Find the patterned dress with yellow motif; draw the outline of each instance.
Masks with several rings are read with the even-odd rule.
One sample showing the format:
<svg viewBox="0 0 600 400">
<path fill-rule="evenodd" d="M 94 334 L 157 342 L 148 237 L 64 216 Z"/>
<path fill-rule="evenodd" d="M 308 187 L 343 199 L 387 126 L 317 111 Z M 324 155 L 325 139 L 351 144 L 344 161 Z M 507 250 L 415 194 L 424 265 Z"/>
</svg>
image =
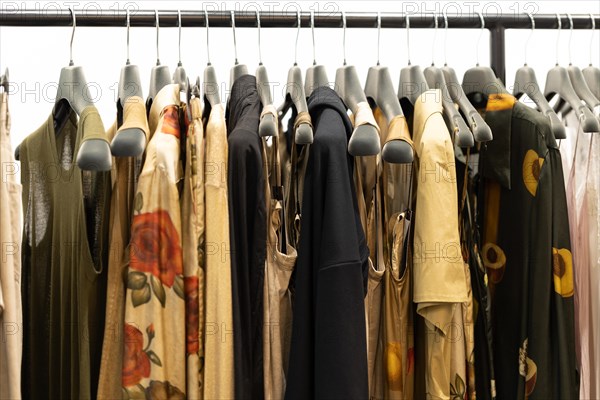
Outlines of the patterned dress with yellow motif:
<svg viewBox="0 0 600 400">
<path fill-rule="evenodd" d="M 491 298 L 494 348 L 494 361 L 497 395 L 499 399 L 578 399 L 578 390 L 574 342 L 573 275 L 565 192 L 560 155 L 548 121 L 542 114 L 520 103 L 510 94 L 491 95 L 486 106 L 485 118 L 495 137 L 481 152 L 480 171 L 482 176 L 480 213 L 483 238 L 482 258 L 488 274 Z"/>
</svg>

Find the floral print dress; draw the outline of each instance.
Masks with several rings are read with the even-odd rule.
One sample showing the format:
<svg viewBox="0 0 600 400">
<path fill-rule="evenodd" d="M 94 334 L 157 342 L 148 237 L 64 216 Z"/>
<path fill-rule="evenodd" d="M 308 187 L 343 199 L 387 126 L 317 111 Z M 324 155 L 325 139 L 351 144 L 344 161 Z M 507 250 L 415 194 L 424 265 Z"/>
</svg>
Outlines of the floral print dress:
<svg viewBox="0 0 600 400">
<path fill-rule="evenodd" d="M 182 179 L 182 168 L 180 162 L 180 134 L 185 131 L 179 126 L 179 85 L 168 85 L 161 90 L 155 99 L 150 112 L 150 129 L 155 132 L 149 143 L 135 198 L 130 251 L 130 264 L 126 277 L 126 286 L 123 365 L 122 374 L 123 398 L 184 399 L 186 388 L 186 355 L 185 292 L 192 290 L 184 282 L 183 272 L 182 229 L 180 201 L 177 183 Z"/>
</svg>

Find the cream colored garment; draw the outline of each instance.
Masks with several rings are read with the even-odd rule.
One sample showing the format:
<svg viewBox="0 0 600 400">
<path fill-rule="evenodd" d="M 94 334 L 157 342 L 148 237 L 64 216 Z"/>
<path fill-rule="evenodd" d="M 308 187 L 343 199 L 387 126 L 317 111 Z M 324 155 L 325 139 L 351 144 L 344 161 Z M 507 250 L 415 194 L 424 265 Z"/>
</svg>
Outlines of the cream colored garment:
<svg viewBox="0 0 600 400">
<path fill-rule="evenodd" d="M 121 376 L 123 351 L 123 330 L 125 287 L 123 279 L 123 269 L 128 268 L 129 258 L 129 253 L 127 249 L 129 242 L 138 168 L 136 159 L 129 157 L 113 158 L 111 174 L 111 201 L 109 227 L 109 258 L 108 265 L 105 322 L 100 371 L 97 396 L 99 400 L 110 400 L 119 398 L 122 394 Z M 123 124 L 119 130 L 135 127 L 141 129 L 147 137 L 149 131 L 144 101 L 139 97 L 134 96 L 127 99 L 123 111 Z M 113 139 L 117 132 L 116 121 L 106 134 L 109 141 Z"/>
<path fill-rule="evenodd" d="M 263 360 L 264 394 L 265 399 L 279 400 L 285 397 L 286 377 L 291 340 L 292 316 L 292 296 L 289 285 L 297 257 L 297 252 L 285 235 L 286 247 L 286 253 L 283 253 L 280 244 L 282 237 L 282 220 L 283 212 L 282 201 L 272 198 L 270 185 L 281 187 L 281 168 L 279 160 L 278 137 L 273 137 L 274 146 L 269 149 L 271 157 L 267 157 L 267 143 L 263 143 L 263 160 L 271 160 L 271 173 L 264 167 L 265 176 L 269 176 L 265 186 L 265 196 L 267 200 L 267 225 L 268 229 L 267 246 L 267 252 L 265 262 L 263 298 Z"/>
<path fill-rule="evenodd" d="M 464 354 L 459 352 L 456 344 L 464 334 L 458 327 L 462 327 L 462 303 L 468 302 L 468 291 L 459 238 L 457 189 L 453 145 L 442 115 L 441 95 L 438 90 L 428 90 L 417 99 L 415 106 L 413 132 L 416 172 L 416 196 L 413 264 L 414 268 L 414 302 L 418 303 L 417 311 L 425 320 L 424 342 L 427 371 L 425 379 L 427 399 L 450 399 L 451 392 L 465 392 L 466 364 Z M 452 361 L 464 363 L 461 368 Z M 461 331 L 458 337 L 456 331 Z"/>
<path fill-rule="evenodd" d="M 190 102 L 192 120 L 189 125 L 186 140 L 186 163 L 181 206 L 183 265 L 185 301 L 186 341 L 187 399 L 203 399 L 203 372 L 204 350 L 203 334 L 204 322 L 204 294 L 205 276 L 204 263 L 205 250 L 204 167 L 204 140 L 202 118 L 202 105 L 199 98 L 193 98 Z"/>
<path fill-rule="evenodd" d="M 204 337 L 205 341 L 204 380 L 204 399 L 234 399 L 234 369 L 231 272 L 227 179 L 227 168 L 228 152 L 224 109 L 220 103 L 212 107 L 205 129 L 206 138 L 205 163 L 205 185 L 206 233 L 205 268 L 206 272 L 205 305 L 206 312 Z"/>
<path fill-rule="evenodd" d="M 143 396 L 153 399 L 164 397 L 171 399 L 184 399 L 186 391 L 186 333 L 184 292 L 190 289 L 184 284 L 182 246 L 182 226 L 178 184 L 183 177 L 180 156 L 180 135 L 185 134 L 179 125 L 179 85 L 169 84 L 162 89 L 155 98 L 150 111 L 150 129 L 155 132 L 148 144 L 145 162 L 141 173 L 135 198 L 130 249 L 130 261 L 127 276 L 127 291 L 125 303 L 124 345 L 122 383 L 128 397 Z"/>
<path fill-rule="evenodd" d="M 353 126 L 356 128 L 363 125 L 373 125 L 379 133 L 379 127 L 374 117 L 370 106 L 368 102 L 359 102 L 357 105 L 356 114 L 353 121 Z"/>
<path fill-rule="evenodd" d="M 17 178 L 18 166 L 14 159 L 10 141 L 10 115 L 8 107 L 8 94 L 4 91 L 0 96 L 0 146 L 2 170 L 2 179 L 0 189 L 0 244 L 2 248 L 2 257 L 0 264 L 0 399 L 21 399 L 20 384 L 21 371 L 22 331 L 22 312 L 20 288 L 21 264 L 21 237 L 22 215 L 21 197 L 22 187 Z"/>
<path fill-rule="evenodd" d="M 563 117 L 567 132 L 567 138 L 559 142 L 566 187 L 571 245 L 575 283 L 575 342 L 580 379 L 580 400 L 600 398 L 600 247 L 600 219 L 598 215 L 600 182 L 600 139 L 597 133 L 585 133 L 582 129 L 575 113 L 572 112 Z"/>
</svg>

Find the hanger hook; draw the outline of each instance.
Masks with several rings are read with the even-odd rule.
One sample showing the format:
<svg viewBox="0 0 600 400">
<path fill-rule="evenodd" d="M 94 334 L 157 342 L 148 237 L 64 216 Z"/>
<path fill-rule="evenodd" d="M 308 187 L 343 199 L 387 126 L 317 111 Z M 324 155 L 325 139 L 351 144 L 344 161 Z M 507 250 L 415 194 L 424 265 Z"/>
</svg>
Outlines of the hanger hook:
<svg viewBox="0 0 600 400">
<path fill-rule="evenodd" d="M 443 12 L 443 16 L 445 25 L 444 32 L 444 66 L 447 66 L 447 46 L 448 26 L 448 21 L 447 12 L 445 8 L 444 8 Z"/>
<path fill-rule="evenodd" d="M 407 51 L 408 61 L 408 65 L 411 65 L 410 54 L 410 40 L 409 36 L 410 32 L 410 15 L 407 13 L 405 16 L 406 23 L 407 43 Z"/>
<path fill-rule="evenodd" d="M 341 11 L 342 15 L 343 33 L 343 65 L 345 66 L 347 65 L 346 56 L 346 18 L 345 11 Z"/>
<path fill-rule="evenodd" d="M 589 13 L 592 25 L 592 27 L 590 39 L 590 57 L 589 66 L 592 66 L 592 62 L 593 54 L 592 56 L 593 50 L 593 45 L 595 30 L 595 19 L 593 15 L 594 14 Z"/>
<path fill-rule="evenodd" d="M 531 12 L 526 12 L 531 22 L 531 30 L 529 35 L 525 43 L 524 52 L 525 50 L 524 59 L 524 66 L 527 66 L 527 56 L 528 52 L 527 52 L 529 44 L 535 30 L 535 21 L 533 16 Z"/>
<path fill-rule="evenodd" d="M 379 66 L 380 64 L 380 45 L 381 25 L 381 16 L 379 10 L 377 13 L 377 64 L 375 65 Z"/>
<path fill-rule="evenodd" d="M 315 39 L 314 20 L 314 10 L 311 10 L 310 14 L 311 22 L 312 39 L 313 51 L 313 65 L 316 65 L 316 52 L 315 47 L 316 49 L 315 43 Z"/>
<path fill-rule="evenodd" d="M 130 15 L 129 8 L 126 8 L 126 17 L 127 37 L 127 58 L 126 65 L 130 65 L 130 19 Z"/>
<path fill-rule="evenodd" d="M 158 10 L 155 9 L 155 22 L 157 30 L 156 33 L 156 45 L 157 61 L 156 65 L 158 66 L 160 65 L 159 46 L 159 28 L 160 30 L 159 21 L 159 17 Z"/>
<path fill-rule="evenodd" d="M 573 21 L 570 13 L 567 13 L 567 17 L 569 21 L 570 25 L 570 32 L 568 45 L 569 65 L 572 65 L 572 57 L 571 46 L 573 31 Z"/>
<path fill-rule="evenodd" d="M 178 41 L 178 45 L 179 57 L 178 66 L 182 66 L 181 57 L 181 45 L 182 29 L 181 14 L 181 10 L 178 10 L 178 36 L 179 34 Z"/>
<path fill-rule="evenodd" d="M 234 49 L 235 65 L 238 65 L 237 48 L 236 36 L 235 27 L 235 14 L 233 10 L 230 11 L 231 17 L 232 28 L 233 34 Z"/>
<path fill-rule="evenodd" d="M 206 31 L 206 35 L 207 39 L 206 38 L 207 52 L 207 65 L 211 66 L 210 55 L 209 36 L 209 21 L 208 12 L 205 8 L 204 12 L 205 16 Z"/>
<path fill-rule="evenodd" d="M 260 14 L 258 10 L 256 10 L 257 25 L 258 33 L 258 44 L 259 62 L 259 66 L 263 65 L 262 61 L 261 42 L 261 25 Z"/>
<path fill-rule="evenodd" d="M 559 63 L 559 49 L 560 35 L 562 27 L 562 21 L 559 13 L 556 13 L 558 28 L 557 32 L 556 47 L 556 64 L 558 67 Z"/>
<path fill-rule="evenodd" d="M 72 16 L 73 27 L 72 32 L 70 43 L 70 59 L 69 66 L 73 66 L 74 65 L 73 58 L 73 44 L 76 27 L 76 17 L 74 11 L 72 7 L 69 7 L 70 12 Z"/>
<path fill-rule="evenodd" d="M 481 23 L 481 28 L 479 36 L 477 41 L 476 56 L 476 66 L 479 66 L 479 53 L 480 41 L 482 36 L 485 29 L 485 21 L 483 15 L 479 10 L 477 13 L 479 16 Z"/>
<path fill-rule="evenodd" d="M 298 44 L 301 27 L 301 16 L 299 11 L 297 11 L 297 33 L 295 43 L 295 53 L 294 66 L 297 66 L 297 56 Z"/>
<path fill-rule="evenodd" d="M 435 29 L 434 30 L 434 35 L 432 45 L 432 61 L 431 65 L 434 66 L 435 64 L 435 47 L 438 30 L 438 16 L 436 11 L 433 12 L 434 25 Z"/>
</svg>

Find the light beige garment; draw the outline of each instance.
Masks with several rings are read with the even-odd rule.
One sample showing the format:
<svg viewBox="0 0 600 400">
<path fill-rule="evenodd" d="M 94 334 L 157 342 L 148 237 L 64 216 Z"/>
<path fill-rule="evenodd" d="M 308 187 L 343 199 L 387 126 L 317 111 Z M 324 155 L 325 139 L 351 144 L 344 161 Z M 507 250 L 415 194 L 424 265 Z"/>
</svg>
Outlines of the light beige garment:
<svg viewBox="0 0 600 400">
<path fill-rule="evenodd" d="M 414 301 L 418 303 L 453 302 L 467 302 L 467 287 L 459 238 L 458 221 L 458 200 L 453 145 L 442 114 L 441 92 L 436 89 L 424 92 L 417 100 L 415 105 L 413 138 L 414 142 L 417 183 L 416 194 L 414 245 Z M 424 311 L 424 306 L 418 308 Z"/>
<path fill-rule="evenodd" d="M 264 277 L 263 302 L 264 327 L 263 332 L 263 360 L 264 394 L 265 399 L 279 400 L 285 397 L 286 377 L 291 340 L 292 316 L 292 299 L 289 284 L 295 265 L 297 254 L 296 250 L 290 243 L 286 234 L 283 238 L 282 223 L 283 210 L 282 201 L 272 197 L 271 183 L 281 194 L 281 168 L 279 160 L 278 137 L 273 137 L 273 146 L 267 150 L 267 143 L 263 143 L 263 159 L 271 161 L 269 170 L 264 167 L 264 174 L 270 178 L 266 180 L 265 191 L 268 206 L 267 213 L 267 224 L 268 230 Z M 281 240 L 285 240 L 286 252 L 282 253 Z M 270 151 L 271 157 L 267 157 L 266 151 Z"/>
<path fill-rule="evenodd" d="M 128 268 L 129 258 L 128 246 L 131 232 L 131 224 L 138 171 L 137 160 L 131 157 L 115 157 L 112 164 L 111 177 L 111 201 L 109 227 L 109 251 L 105 322 L 100 371 L 97 396 L 99 400 L 110 400 L 120 398 L 122 394 L 121 374 L 124 343 L 123 342 L 123 332 L 125 287 L 123 279 L 123 269 Z M 149 131 L 144 101 L 139 97 L 133 97 L 127 98 L 123 110 L 123 124 L 118 130 L 128 127 L 141 129 L 147 137 Z M 116 121 L 107 133 L 107 137 L 110 142 L 118 131 Z"/>
<path fill-rule="evenodd" d="M 204 324 L 205 245 L 204 170 L 204 139 L 202 119 L 202 104 L 199 98 L 190 99 L 191 119 L 186 136 L 186 160 L 181 207 L 183 264 L 185 303 L 186 339 L 187 398 L 197 400 L 203 399 L 203 372 L 204 350 L 203 332 Z"/>
<path fill-rule="evenodd" d="M 123 395 L 135 398 L 145 394 L 146 398 L 156 399 L 162 396 L 171 399 L 185 399 L 186 387 L 186 333 L 184 291 L 190 291 L 190 285 L 184 285 L 182 246 L 182 224 L 178 185 L 183 177 L 180 155 L 180 136 L 186 132 L 179 125 L 179 85 L 171 84 L 162 88 L 155 98 L 150 111 L 150 129 L 155 132 L 148 144 L 145 162 L 141 173 L 135 198 L 130 249 L 130 262 L 126 279 L 127 291 L 125 302 L 124 347 L 122 374 Z"/>
<path fill-rule="evenodd" d="M 22 211 L 21 198 L 22 186 L 17 180 L 17 175 L 19 168 L 14 158 L 10 142 L 10 115 L 8 107 L 8 93 L 4 92 L 0 94 L 0 145 L 2 172 L 2 179 L 0 189 L 0 244 L 2 248 L 0 265 L 0 399 L 21 399 L 21 393 L 21 356 L 23 340 L 22 335 L 22 313 L 20 283 L 21 269 L 21 239 Z"/>
<path fill-rule="evenodd" d="M 459 238 L 458 221 L 458 200 L 453 145 L 442 114 L 441 92 L 437 90 L 427 90 L 416 100 L 413 127 L 413 138 L 415 151 L 416 181 L 415 231 L 413 244 L 414 288 L 413 302 L 418 303 L 417 311 L 425 320 L 424 337 L 418 338 L 424 342 L 426 369 L 425 384 L 428 399 L 451 399 L 451 393 L 464 393 L 466 389 L 465 381 L 466 371 L 464 348 L 461 356 L 452 357 L 453 347 L 463 334 L 462 307 L 468 300 L 467 283 Z M 463 366 L 452 366 L 452 361 L 462 362 Z"/>
<path fill-rule="evenodd" d="M 234 371 L 232 303 L 231 271 L 228 200 L 227 181 L 227 169 L 228 151 L 224 109 L 220 103 L 212 107 L 205 129 L 206 138 L 205 165 L 205 182 L 206 248 L 205 253 L 206 265 L 205 306 L 206 312 L 204 338 L 205 355 L 204 366 L 204 399 L 234 399 Z"/>
</svg>

